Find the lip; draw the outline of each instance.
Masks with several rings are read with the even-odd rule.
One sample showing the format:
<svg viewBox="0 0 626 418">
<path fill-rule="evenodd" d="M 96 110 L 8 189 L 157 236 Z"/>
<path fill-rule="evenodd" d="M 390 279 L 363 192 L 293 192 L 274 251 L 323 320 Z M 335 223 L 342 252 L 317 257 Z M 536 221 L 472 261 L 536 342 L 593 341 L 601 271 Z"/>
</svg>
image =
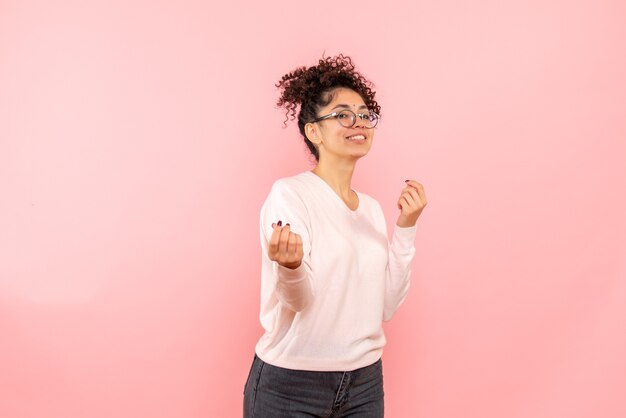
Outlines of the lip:
<svg viewBox="0 0 626 418">
<path fill-rule="evenodd" d="M 368 136 L 366 132 L 362 131 L 358 131 L 353 133 L 352 133 L 349 135 L 348 135 L 345 137 L 346 139 L 352 136 L 359 135 L 363 135 L 366 141 L 368 138 Z"/>
</svg>

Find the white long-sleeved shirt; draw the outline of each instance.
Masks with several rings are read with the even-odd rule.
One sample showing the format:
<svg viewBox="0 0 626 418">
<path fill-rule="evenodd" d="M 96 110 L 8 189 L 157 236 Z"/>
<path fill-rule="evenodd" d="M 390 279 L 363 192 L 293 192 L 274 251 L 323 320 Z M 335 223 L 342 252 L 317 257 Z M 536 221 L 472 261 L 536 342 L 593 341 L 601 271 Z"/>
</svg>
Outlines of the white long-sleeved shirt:
<svg viewBox="0 0 626 418">
<path fill-rule="evenodd" d="M 263 361 L 276 366 L 292 369 L 318 371 L 349 371 L 372 364 L 380 358 L 386 341 L 381 321 L 388 321 L 405 299 L 410 285 L 410 266 L 415 252 L 414 241 L 417 227 L 396 227 L 390 244 L 384 214 L 380 204 L 372 197 L 355 190 L 359 201 L 358 208 L 353 212 L 326 181 L 311 171 L 304 171 L 296 175 L 278 179 L 274 183 L 260 211 L 260 237 L 262 252 L 260 320 L 265 332 L 256 344 L 255 352 Z M 302 237 L 304 255 L 301 265 L 295 269 L 289 269 L 268 258 L 268 244 L 273 232 L 272 224 L 281 220 L 283 226 L 290 222 L 290 230 Z"/>
</svg>

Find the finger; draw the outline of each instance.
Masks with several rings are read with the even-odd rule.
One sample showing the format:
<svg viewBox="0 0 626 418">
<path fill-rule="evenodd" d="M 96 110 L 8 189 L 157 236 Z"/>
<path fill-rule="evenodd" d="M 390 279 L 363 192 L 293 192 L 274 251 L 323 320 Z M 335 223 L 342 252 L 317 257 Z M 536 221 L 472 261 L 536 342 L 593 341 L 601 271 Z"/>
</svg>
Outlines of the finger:
<svg viewBox="0 0 626 418">
<path fill-rule="evenodd" d="M 415 189 L 420 190 L 418 189 L 423 189 L 423 185 L 420 183 L 414 180 L 407 180 L 409 181 L 405 181 L 407 185 L 408 186 L 412 187 Z"/>
<path fill-rule="evenodd" d="M 403 189 L 402 188 L 401 194 L 406 193 L 412 190 L 415 191 L 416 189 L 414 187 L 408 186 Z"/>
<path fill-rule="evenodd" d="M 290 257 L 290 259 L 292 259 L 296 256 L 297 246 L 297 234 L 291 232 L 289 235 L 288 239 L 287 252 Z"/>
<path fill-rule="evenodd" d="M 410 192 L 407 192 L 402 195 L 409 205 L 409 207 L 415 209 L 417 208 L 417 204 L 414 199 Z"/>
<path fill-rule="evenodd" d="M 402 195 L 400 199 L 400 203 L 403 211 L 411 208 L 411 204 L 407 200 L 405 195 Z"/>
<path fill-rule="evenodd" d="M 296 238 L 296 254 L 297 258 L 301 260 L 303 257 L 303 243 L 302 238 L 299 234 L 295 234 Z"/>
<path fill-rule="evenodd" d="M 414 189 L 412 189 L 407 192 L 408 193 L 409 193 L 416 204 L 418 206 L 422 206 L 422 203 L 421 198 L 419 195 L 418 191 Z"/>
<path fill-rule="evenodd" d="M 427 201 L 426 200 L 426 193 L 424 190 L 424 185 L 423 187 L 420 183 L 420 187 L 417 188 L 417 193 L 419 196 L 423 206 L 426 206 Z"/>
<path fill-rule="evenodd" d="M 279 240 L 282 228 L 281 227 L 276 225 L 277 224 L 273 224 L 273 231 L 268 244 L 268 250 L 270 257 L 270 259 L 274 259 L 276 254 L 277 254 L 279 246 Z"/>
<path fill-rule="evenodd" d="M 282 255 L 287 254 L 288 250 L 288 242 L 290 230 L 290 225 L 288 224 L 282 228 L 279 239 L 278 249 L 278 253 Z"/>
<path fill-rule="evenodd" d="M 423 205 L 425 206 L 427 202 L 423 184 L 413 180 L 409 180 L 408 182 L 407 180 L 407 185 L 409 185 L 414 188 L 417 192 Z"/>
<path fill-rule="evenodd" d="M 403 209 L 402 204 L 403 200 L 402 198 L 402 194 L 401 194 L 398 199 L 397 206 L 399 207 L 397 208 L 401 210 Z"/>
<path fill-rule="evenodd" d="M 415 188 L 420 198 L 420 200 L 424 205 L 426 202 L 426 196 L 424 188 L 422 184 L 415 182 L 416 183 Z"/>
</svg>

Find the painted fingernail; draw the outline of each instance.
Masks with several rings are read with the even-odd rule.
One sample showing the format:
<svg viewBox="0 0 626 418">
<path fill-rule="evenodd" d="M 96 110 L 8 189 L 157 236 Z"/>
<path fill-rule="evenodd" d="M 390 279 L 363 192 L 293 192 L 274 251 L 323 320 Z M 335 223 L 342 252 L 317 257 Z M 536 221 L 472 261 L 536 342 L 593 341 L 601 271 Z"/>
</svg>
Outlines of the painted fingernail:
<svg viewBox="0 0 626 418">
<path fill-rule="evenodd" d="M 277 224 L 278 226 L 282 226 L 282 222 L 280 219 Z"/>
<path fill-rule="evenodd" d="M 408 182 L 410 180 L 405 180 L 405 182 Z"/>
<path fill-rule="evenodd" d="M 274 223 L 271 224 L 272 228 L 274 228 L 276 224 Z"/>
<path fill-rule="evenodd" d="M 287 222 L 286 226 L 290 226 L 289 222 L 288 224 Z"/>
</svg>

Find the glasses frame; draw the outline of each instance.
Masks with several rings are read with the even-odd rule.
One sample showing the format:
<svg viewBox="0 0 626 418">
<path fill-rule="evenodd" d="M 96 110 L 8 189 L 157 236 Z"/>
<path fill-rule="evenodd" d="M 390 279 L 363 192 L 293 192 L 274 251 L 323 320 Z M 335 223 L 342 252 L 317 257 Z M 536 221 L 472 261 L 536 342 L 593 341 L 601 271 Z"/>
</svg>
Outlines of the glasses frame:
<svg viewBox="0 0 626 418">
<path fill-rule="evenodd" d="M 340 113 L 345 112 L 351 112 L 354 116 L 352 125 L 348 126 L 343 125 L 339 120 L 337 120 L 341 125 L 347 128 L 352 128 L 357 122 L 357 115 L 363 122 L 364 120 L 365 114 L 359 113 L 358 114 L 349 109 L 345 109 L 333 112 L 327 115 L 317 118 L 309 123 L 314 123 L 318 122 L 334 117 L 336 118 Z M 376 115 L 376 120 L 377 120 L 375 125 L 370 127 L 364 126 L 364 128 L 368 129 L 372 129 L 376 127 L 381 117 L 375 112 L 369 112 L 372 114 Z"/>
</svg>

